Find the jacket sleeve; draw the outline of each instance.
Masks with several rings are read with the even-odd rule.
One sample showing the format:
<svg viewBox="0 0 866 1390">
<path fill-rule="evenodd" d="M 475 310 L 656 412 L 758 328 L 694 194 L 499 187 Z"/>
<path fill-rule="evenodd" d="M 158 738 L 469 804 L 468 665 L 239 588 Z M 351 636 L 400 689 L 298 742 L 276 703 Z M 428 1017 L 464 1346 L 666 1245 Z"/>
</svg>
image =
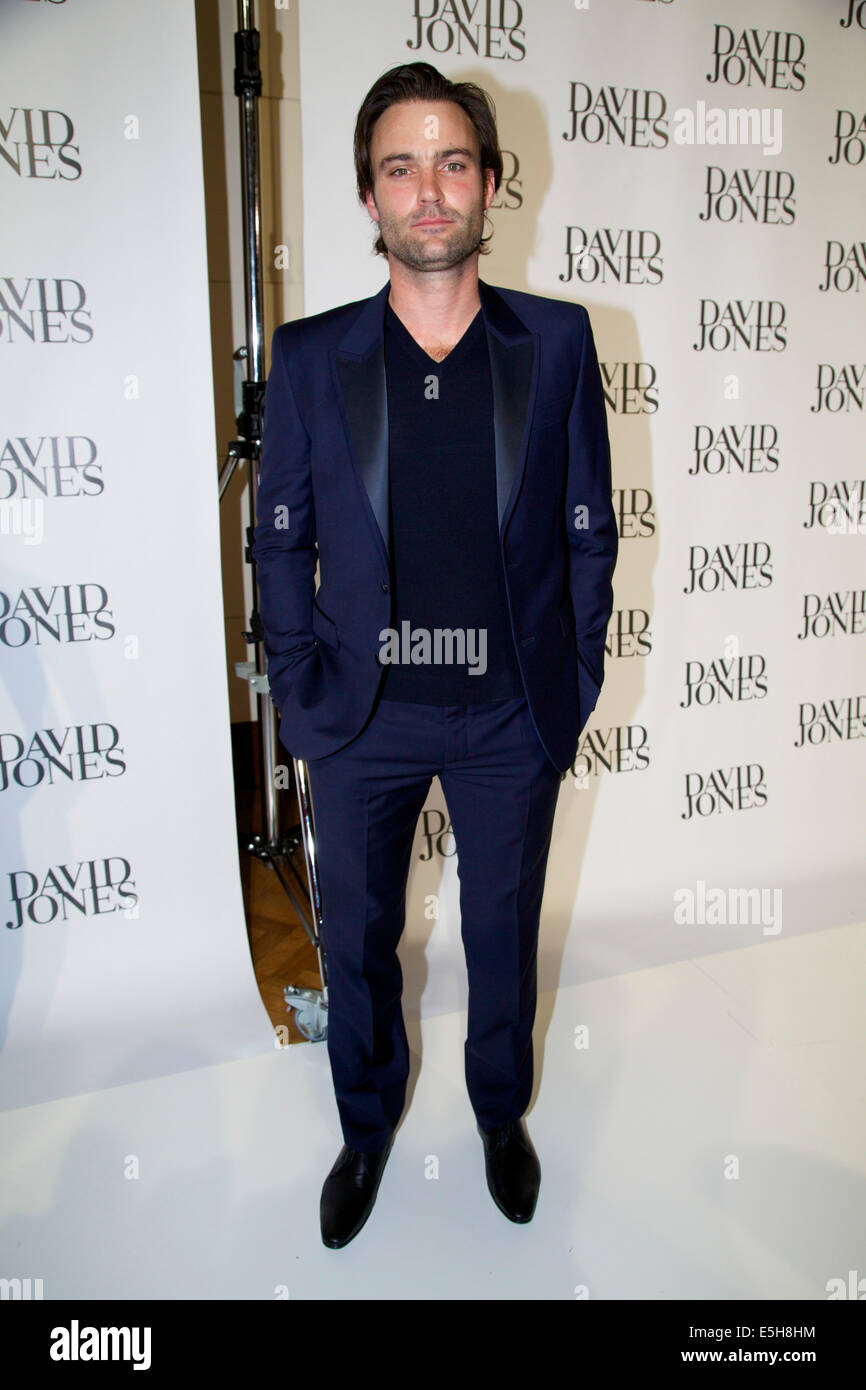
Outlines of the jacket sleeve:
<svg viewBox="0 0 866 1390">
<path fill-rule="evenodd" d="M 272 341 L 271 367 L 265 391 L 263 430 L 252 554 L 255 566 L 270 691 L 279 710 L 298 682 L 319 659 L 312 623 L 317 555 L 310 458 L 311 441 L 300 417 L 290 376 L 286 351 L 286 331 L 291 325 L 276 328 Z"/>
<path fill-rule="evenodd" d="M 566 521 L 569 546 L 569 578 L 577 641 L 581 730 L 596 704 L 604 678 L 605 637 L 613 608 L 612 577 L 618 553 L 618 533 L 612 499 L 611 462 L 604 395 L 591 324 L 586 309 L 582 306 L 583 334 L 576 390 L 568 421 L 569 456 L 566 492 Z"/>
</svg>

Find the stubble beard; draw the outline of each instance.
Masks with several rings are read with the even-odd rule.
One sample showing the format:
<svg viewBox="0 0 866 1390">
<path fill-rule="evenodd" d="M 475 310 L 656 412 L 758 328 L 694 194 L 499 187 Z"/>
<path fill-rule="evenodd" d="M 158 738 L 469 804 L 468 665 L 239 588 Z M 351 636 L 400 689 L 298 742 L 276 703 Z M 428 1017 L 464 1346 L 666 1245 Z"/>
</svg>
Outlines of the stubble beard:
<svg viewBox="0 0 866 1390">
<path fill-rule="evenodd" d="M 409 268 L 421 271 L 436 271 L 450 268 L 462 262 L 478 250 L 483 236 L 483 207 L 480 203 L 471 215 L 464 218 L 456 214 L 450 214 L 454 219 L 454 229 L 435 233 L 414 232 L 405 222 L 380 211 L 379 232 L 389 254 Z"/>
</svg>

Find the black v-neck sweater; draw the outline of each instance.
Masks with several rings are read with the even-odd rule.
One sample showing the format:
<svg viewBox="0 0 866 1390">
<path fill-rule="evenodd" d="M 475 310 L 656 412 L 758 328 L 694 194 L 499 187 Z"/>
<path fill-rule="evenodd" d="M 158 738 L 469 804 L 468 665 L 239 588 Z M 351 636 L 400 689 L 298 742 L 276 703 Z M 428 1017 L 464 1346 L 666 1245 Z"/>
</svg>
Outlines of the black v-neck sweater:
<svg viewBox="0 0 866 1390">
<path fill-rule="evenodd" d="M 382 698 L 440 705 L 474 704 L 523 695 L 523 685 L 512 638 L 499 535 L 496 489 L 492 386 L 485 327 L 480 309 L 459 342 L 440 363 L 422 350 L 390 306 L 386 306 L 384 351 L 387 388 L 389 440 L 391 583 L 395 598 L 394 628 L 397 639 L 388 650 Z"/>
</svg>

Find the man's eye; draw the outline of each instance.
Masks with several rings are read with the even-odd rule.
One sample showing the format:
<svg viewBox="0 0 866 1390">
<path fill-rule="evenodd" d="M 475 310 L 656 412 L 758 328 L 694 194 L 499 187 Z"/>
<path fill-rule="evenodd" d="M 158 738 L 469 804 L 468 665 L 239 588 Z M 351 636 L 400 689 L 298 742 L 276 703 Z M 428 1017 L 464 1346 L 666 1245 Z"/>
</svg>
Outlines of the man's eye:
<svg viewBox="0 0 866 1390">
<path fill-rule="evenodd" d="M 464 169 L 465 165 L 459 161 L 449 161 L 445 167 L 451 169 L 455 169 L 459 171 Z"/>
<path fill-rule="evenodd" d="M 408 172 L 405 166 L 401 166 L 396 168 L 391 171 L 393 175 L 399 173 L 403 173 Z"/>
</svg>

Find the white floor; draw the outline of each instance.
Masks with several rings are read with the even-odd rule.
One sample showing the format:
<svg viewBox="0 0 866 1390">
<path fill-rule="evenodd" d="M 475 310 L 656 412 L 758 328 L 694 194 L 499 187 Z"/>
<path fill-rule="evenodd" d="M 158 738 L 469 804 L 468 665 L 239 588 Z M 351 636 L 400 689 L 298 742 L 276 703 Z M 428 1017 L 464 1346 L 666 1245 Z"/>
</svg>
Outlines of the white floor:
<svg viewBox="0 0 866 1390">
<path fill-rule="evenodd" d="M 414 1059 L 409 1101 L 371 1216 L 358 1238 L 337 1252 L 322 1246 L 317 1218 L 321 1185 L 342 1143 L 325 1044 L 298 1045 L 258 1058 L 3 1113 L 0 1122 L 0 1276 L 42 1279 L 43 1298 L 540 1299 L 826 1299 L 828 1280 L 866 1277 L 866 938 L 863 927 L 848 925 L 540 995 L 535 1037 L 537 1081 L 526 1123 L 542 1163 L 542 1184 L 534 1221 L 523 1227 L 509 1222 L 495 1207 L 485 1185 L 482 1148 L 462 1078 L 465 1016 L 440 1016 L 409 1030 Z"/>
</svg>

